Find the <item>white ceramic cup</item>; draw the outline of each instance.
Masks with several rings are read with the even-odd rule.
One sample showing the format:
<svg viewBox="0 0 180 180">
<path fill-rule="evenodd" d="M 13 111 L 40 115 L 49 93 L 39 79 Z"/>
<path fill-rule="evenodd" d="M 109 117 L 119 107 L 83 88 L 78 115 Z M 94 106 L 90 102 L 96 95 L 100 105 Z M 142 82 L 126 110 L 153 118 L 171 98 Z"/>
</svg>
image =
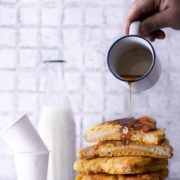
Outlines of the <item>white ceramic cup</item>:
<svg viewBox="0 0 180 180">
<path fill-rule="evenodd" d="M 39 152 L 37 153 L 16 153 L 14 154 L 15 164 L 16 168 L 17 180 L 46 180 L 47 178 L 48 163 L 49 153 L 47 152 Z"/>
<path fill-rule="evenodd" d="M 151 43 L 146 39 L 140 36 L 139 33 L 140 22 L 136 21 L 131 24 L 130 28 L 129 35 L 121 38 L 114 42 L 109 51 L 107 60 L 109 68 L 113 75 L 117 78 L 122 81 L 127 82 L 127 80 L 122 77 L 117 71 L 117 67 L 120 62 L 121 61 L 122 61 L 124 56 L 131 51 L 136 48 L 141 49 L 141 51 L 146 50 L 147 52 L 148 50 L 151 55 L 151 63 L 147 71 L 140 77 L 133 81 L 132 80 L 133 83 L 131 85 L 132 91 L 141 92 L 139 91 L 144 91 L 154 86 L 159 79 L 160 78 L 161 70 L 161 65 L 159 60 Z M 127 83 L 122 83 L 124 84 L 128 87 Z"/>
<path fill-rule="evenodd" d="M 48 152 L 48 150 L 42 139 L 41 140 L 40 136 L 31 122 L 27 116 L 25 115 L 16 121 L 11 124 L 1 132 L 1 137 L 4 142 L 11 148 L 13 152 L 24 152 L 28 153 L 35 152 Z"/>
</svg>

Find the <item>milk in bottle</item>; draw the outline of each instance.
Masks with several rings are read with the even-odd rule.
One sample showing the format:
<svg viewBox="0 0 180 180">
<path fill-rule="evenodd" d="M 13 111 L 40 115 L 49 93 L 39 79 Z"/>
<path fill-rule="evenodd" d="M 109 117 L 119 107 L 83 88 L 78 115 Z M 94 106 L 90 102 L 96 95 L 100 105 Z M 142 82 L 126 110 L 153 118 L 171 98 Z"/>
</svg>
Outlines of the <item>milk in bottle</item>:
<svg viewBox="0 0 180 180">
<path fill-rule="evenodd" d="M 74 180 L 73 169 L 73 165 L 75 157 L 75 126 L 70 105 L 68 100 L 66 88 L 64 81 L 63 72 L 63 63 L 65 62 L 58 60 L 60 61 L 45 61 L 46 71 L 46 82 L 44 100 L 41 110 L 40 120 L 39 127 L 39 133 L 49 149 L 50 153 L 49 165 L 48 170 L 48 176 L 47 180 Z"/>
</svg>

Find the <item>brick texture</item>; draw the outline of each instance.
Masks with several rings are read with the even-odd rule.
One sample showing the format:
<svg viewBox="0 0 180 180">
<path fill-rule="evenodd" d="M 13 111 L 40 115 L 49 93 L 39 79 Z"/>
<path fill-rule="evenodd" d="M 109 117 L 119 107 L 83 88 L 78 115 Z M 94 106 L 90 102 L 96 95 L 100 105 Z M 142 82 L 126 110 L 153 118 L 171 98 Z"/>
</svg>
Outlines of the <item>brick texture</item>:
<svg viewBox="0 0 180 180">
<path fill-rule="evenodd" d="M 62 1 L 58 0 L 1 0 L 0 7 L 0 130 L 19 116 L 27 112 L 34 124 L 37 125 L 39 120 L 39 112 L 43 98 L 45 79 L 42 70 L 43 68 L 42 61 L 49 59 L 65 59 L 65 78 L 74 115 L 76 126 L 77 149 L 87 144 L 82 137 L 84 131 L 94 124 L 102 122 L 107 119 L 129 116 L 129 93 L 123 82 L 121 82 L 112 75 L 108 69 L 107 62 L 107 57 L 108 49 L 114 41 L 122 36 L 122 30 L 124 19 L 132 0 L 66 0 Z M 179 119 L 180 113 L 180 80 L 180 62 L 179 58 L 180 54 L 180 32 L 169 29 L 165 29 L 167 37 L 164 41 L 157 41 L 153 43 L 157 54 L 162 63 L 162 72 L 161 77 L 157 84 L 151 89 L 139 94 L 133 94 L 132 99 L 132 115 L 138 116 L 147 114 L 157 119 L 158 125 L 166 129 L 167 135 L 175 149 L 174 158 L 169 165 L 170 169 L 170 180 L 176 180 L 180 179 L 180 174 L 179 169 L 180 163 L 180 144 L 179 140 L 180 132 L 180 123 Z M 4 143 L 0 141 L 0 180 L 16 180 L 15 168 L 12 153 Z"/>
</svg>

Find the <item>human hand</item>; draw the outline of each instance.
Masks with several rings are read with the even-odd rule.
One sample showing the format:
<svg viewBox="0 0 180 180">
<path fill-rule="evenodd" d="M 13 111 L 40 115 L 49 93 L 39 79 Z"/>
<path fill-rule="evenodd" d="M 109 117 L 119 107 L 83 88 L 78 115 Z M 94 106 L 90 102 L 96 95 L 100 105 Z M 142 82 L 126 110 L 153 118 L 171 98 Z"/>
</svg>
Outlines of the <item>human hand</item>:
<svg viewBox="0 0 180 180">
<path fill-rule="evenodd" d="M 133 4 L 125 20 L 124 29 L 124 31 L 123 29 L 125 35 L 128 35 L 129 31 L 130 24 L 134 21 L 139 20 L 141 21 L 140 30 L 140 34 L 148 38 L 152 41 L 156 39 L 164 39 L 165 35 L 164 31 L 160 30 L 161 28 L 170 27 L 174 29 L 180 29 L 180 0 L 136 0 Z"/>
</svg>

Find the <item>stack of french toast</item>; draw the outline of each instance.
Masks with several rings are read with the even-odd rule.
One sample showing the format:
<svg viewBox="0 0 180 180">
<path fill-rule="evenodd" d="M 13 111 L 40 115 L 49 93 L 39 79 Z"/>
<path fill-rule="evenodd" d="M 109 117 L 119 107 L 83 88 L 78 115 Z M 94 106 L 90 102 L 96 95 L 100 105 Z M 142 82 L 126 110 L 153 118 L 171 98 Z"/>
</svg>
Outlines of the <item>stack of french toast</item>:
<svg viewBox="0 0 180 180">
<path fill-rule="evenodd" d="M 127 118 L 109 121 L 96 125 L 88 130 L 85 134 L 85 138 L 87 142 L 94 144 L 79 150 L 79 160 L 76 161 L 74 165 L 74 169 L 79 173 L 76 178 L 76 180 L 164 180 L 168 175 L 168 159 L 172 157 L 173 153 L 173 148 L 169 144 L 168 140 L 165 136 L 165 132 L 164 129 L 157 128 L 155 120 L 147 116 L 145 116 L 138 118 Z"/>
</svg>

